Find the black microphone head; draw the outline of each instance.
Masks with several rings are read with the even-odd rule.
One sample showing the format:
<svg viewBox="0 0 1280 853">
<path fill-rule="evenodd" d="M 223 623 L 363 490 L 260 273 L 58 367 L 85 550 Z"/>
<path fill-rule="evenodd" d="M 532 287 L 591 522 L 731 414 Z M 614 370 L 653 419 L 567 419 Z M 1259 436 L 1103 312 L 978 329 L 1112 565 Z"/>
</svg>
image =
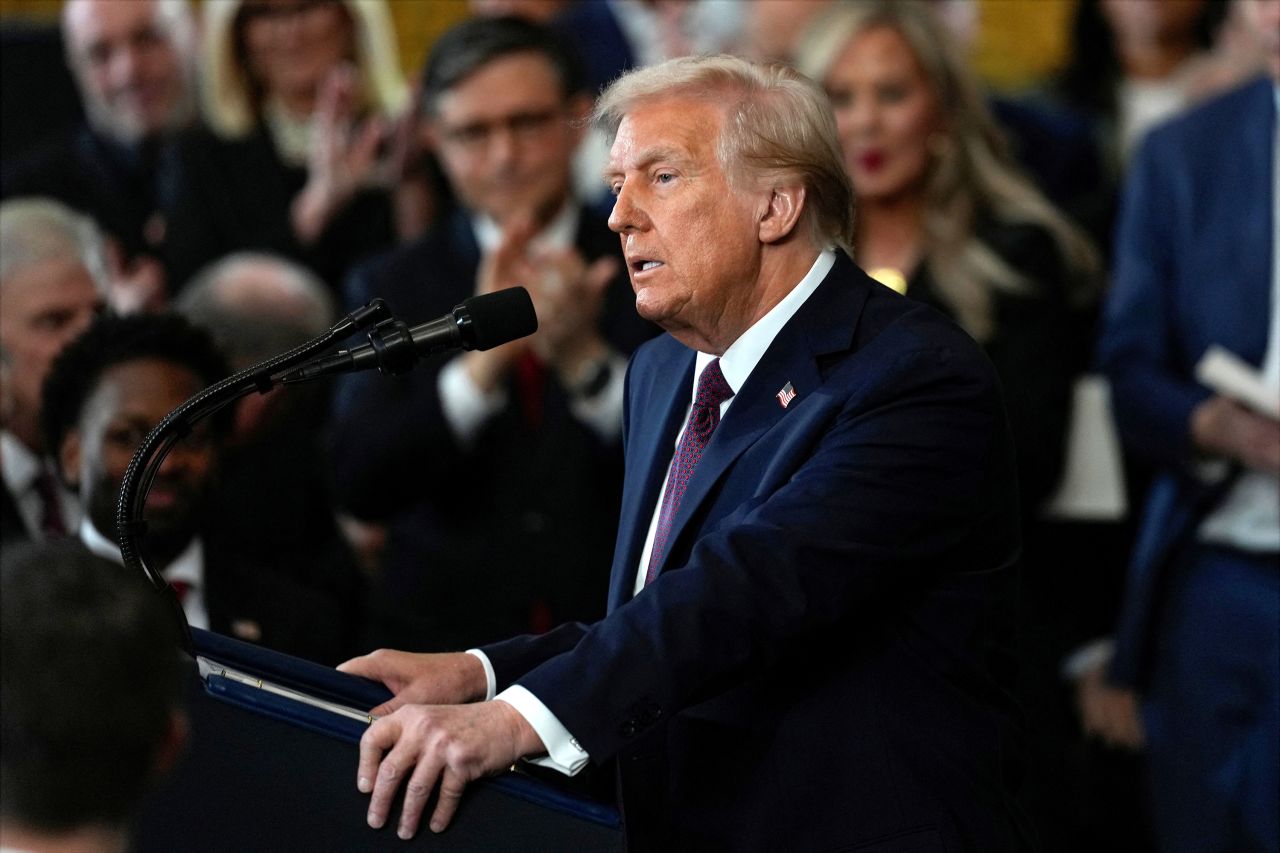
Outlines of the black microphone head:
<svg viewBox="0 0 1280 853">
<path fill-rule="evenodd" d="M 464 301 L 454 309 L 454 317 L 462 338 L 464 349 L 487 350 L 534 333 L 538 327 L 538 319 L 529 293 L 524 287 L 514 287 L 474 297 Z"/>
</svg>

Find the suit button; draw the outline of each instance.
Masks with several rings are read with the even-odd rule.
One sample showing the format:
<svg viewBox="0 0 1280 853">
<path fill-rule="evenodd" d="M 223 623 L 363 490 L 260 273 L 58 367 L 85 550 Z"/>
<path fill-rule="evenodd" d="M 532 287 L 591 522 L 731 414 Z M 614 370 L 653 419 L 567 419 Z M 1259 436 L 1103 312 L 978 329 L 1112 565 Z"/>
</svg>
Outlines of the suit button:
<svg viewBox="0 0 1280 853">
<path fill-rule="evenodd" d="M 620 725 L 619 730 L 620 735 L 625 738 L 631 738 L 636 734 L 637 728 L 634 721 L 626 721 Z"/>
</svg>

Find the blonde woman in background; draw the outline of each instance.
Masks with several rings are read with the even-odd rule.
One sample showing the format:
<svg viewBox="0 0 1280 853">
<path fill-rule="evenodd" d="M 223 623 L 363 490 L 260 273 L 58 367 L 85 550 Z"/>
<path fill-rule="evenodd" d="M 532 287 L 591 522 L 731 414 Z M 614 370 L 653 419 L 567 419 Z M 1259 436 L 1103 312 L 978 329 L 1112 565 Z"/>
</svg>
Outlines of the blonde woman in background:
<svg viewBox="0 0 1280 853">
<path fill-rule="evenodd" d="M 179 288 L 194 271 L 228 252 L 248 249 L 272 251 L 303 262 L 336 288 L 349 263 L 395 239 L 392 206 L 382 170 L 389 129 L 409 97 L 398 68 L 394 33 L 384 0 L 211 0 L 204 4 L 202 100 L 207 128 L 191 133 L 177 148 L 168 240 L 175 283 Z"/>
</svg>

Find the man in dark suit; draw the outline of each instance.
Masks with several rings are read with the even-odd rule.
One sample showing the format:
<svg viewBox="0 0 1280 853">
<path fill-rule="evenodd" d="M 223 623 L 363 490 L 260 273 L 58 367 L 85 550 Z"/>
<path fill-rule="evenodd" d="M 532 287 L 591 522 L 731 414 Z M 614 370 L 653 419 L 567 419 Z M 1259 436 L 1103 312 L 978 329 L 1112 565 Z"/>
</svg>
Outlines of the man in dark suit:
<svg viewBox="0 0 1280 853">
<path fill-rule="evenodd" d="M 621 237 L 640 313 L 671 332 L 637 351 L 627 376 L 626 483 L 606 618 L 453 656 L 380 651 L 342 668 L 381 680 L 397 693 L 363 739 L 356 784 L 372 794 L 368 822 L 382 826 L 399 783 L 409 777 L 399 832 L 413 834 L 428 793 L 440 787 L 431 829 L 445 828 L 466 782 L 527 755 L 570 774 L 588 762 L 617 761 L 622 813 L 631 850 L 1025 850 L 1026 835 L 1007 787 L 1019 761 L 1018 738 L 1006 690 L 1018 523 L 1011 446 L 994 372 L 971 339 L 931 309 L 906 301 L 870 280 L 847 259 L 854 210 L 826 100 L 819 87 L 788 68 L 717 57 L 677 60 L 625 76 L 603 93 L 595 115 L 614 139 L 607 176 L 616 198 L 610 225 Z"/>
<path fill-rule="evenodd" d="M 159 260 L 166 226 L 160 213 L 163 190 L 162 155 L 173 131 L 189 124 L 195 118 L 195 27 L 185 0 L 71 0 L 63 6 L 62 31 L 68 65 L 72 72 L 86 113 L 86 122 L 64 138 L 52 140 L 30 156 L 6 165 L 0 180 L 0 196 L 49 196 L 93 217 L 109 236 L 113 303 L 123 311 L 160 303 L 165 295 L 165 276 Z"/>
<path fill-rule="evenodd" d="M 74 495 L 59 485 L 40 432 L 42 384 L 56 355 L 90 324 L 105 302 L 106 280 L 101 234 L 91 221 L 50 199 L 12 199 L 0 204 L 0 474 L 4 480 L 0 495 L 0 539 L 11 544 L 19 540 L 54 538 L 73 533 L 81 512 Z"/>
<path fill-rule="evenodd" d="M 1092 673 L 1085 698 L 1086 721 L 1113 742 L 1147 747 L 1154 826 L 1161 850 L 1280 850 L 1280 667 L 1280 412 L 1207 383 L 1197 367 L 1211 346 L 1225 347 L 1256 372 L 1264 389 L 1280 388 L 1280 244 L 1277 240 L 1280 158 L 1277 112 L 1280 101 L 1280 0 L 1246 0 L 1240 9 L 1256 19 L 1250 29 L 1266 40 L 1272 79 L 1259 79 L 1219 97 L 1148 134 L 1131 167 L 1117 232 L 1115 277 L 1106 312 L 1099 359 L 1111 383 L 1118 426 L 1133 451 L 1157 467 L 1136 541 L 1114 651 L 1104 680 Z"/>
<path fill-rule="evenodd" d="M 228 375 L 226 363 L 207 335 L 175 315 L 144 315 L 101 318 L 59 356 L 44 386 L 43 428 L 47 445 L 55 448 L 62 478 L 77 489 L 86 513 L 77 533 L 86 547 L 101 557 L 121 562 L 115 518 L 121 482 L 139 442 L 163 417 L 199 391 Z M 322 662 L 338 660 L 350 646 L 345 642 L 352 626 L 344 622 L 342 607 L 327 594 L 262 568 L 228 547 L 219 532 L 219 520 L 206 514 L 231 410 L 223 410 L 224 417 L 203 421 L 171 450 L 152 483 L 145 509 L 147 532 L 142 544 L 143 555 L 175 586 L 190 624 Z"/>
<path fill-rule="evenodd" d="M 571 123 L 590 109 L 574 64 L 557 38 L 536 24 L 510 18 L 467 20 L 437 42 L 423 77 L 425 131 L 461 206 L 419 241 L 369 262 L 354 273 L 346 291 L 352 306 L 385 296 L 398 317 L 414 322 L 444 314 L 469 296 L 519 284 L 530 288 L 542 329 L 531 339 L 422 366 L 404 378 L 356 375 L 338 390 L 334 452 L 339 501 L 359 520 L 389 525 L 386 550 L 374 593 L 372 642 L 437 650 L 456 649 L 576 619 L 591 620 L 602 615 L 621 475 L 620 427 L 625 356 L 657 330 L 634 314 L 615 239 L 604 222 L 576 203 L 570 189 L 570 158 L 582 131 Z M 441 489 L 423 490 L 424 478 L 443 484 Z"/>
</svg>

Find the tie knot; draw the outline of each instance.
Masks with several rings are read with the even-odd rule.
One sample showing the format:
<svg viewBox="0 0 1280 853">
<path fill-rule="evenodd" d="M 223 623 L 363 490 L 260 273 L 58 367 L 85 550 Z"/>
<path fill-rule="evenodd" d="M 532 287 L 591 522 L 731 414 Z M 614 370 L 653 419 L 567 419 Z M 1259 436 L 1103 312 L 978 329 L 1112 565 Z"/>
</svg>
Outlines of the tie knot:
<svg viewBox="0 0 1280 853">
<path fill-rule="evenodd" d="M 734 392 L 724 377 L 717 358 L 710 362 L 704 369 L 699 379 L 695 399 L 695 405 L 717 409 L 721 403 L 733 396 Z"/>
</svg>

